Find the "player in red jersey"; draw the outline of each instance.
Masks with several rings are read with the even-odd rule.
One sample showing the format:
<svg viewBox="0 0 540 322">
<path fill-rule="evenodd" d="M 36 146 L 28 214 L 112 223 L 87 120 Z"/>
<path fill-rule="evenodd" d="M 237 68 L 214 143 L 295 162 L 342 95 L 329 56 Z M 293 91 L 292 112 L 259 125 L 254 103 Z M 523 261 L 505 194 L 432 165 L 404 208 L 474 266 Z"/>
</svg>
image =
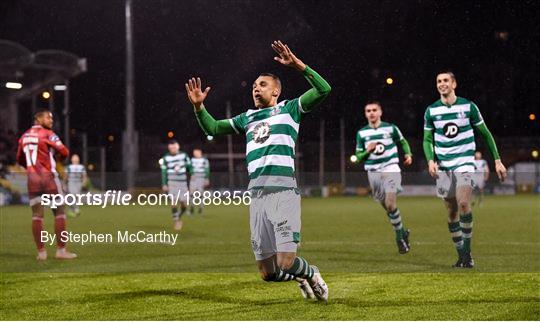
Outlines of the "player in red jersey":
<svg viewBox="0 0 540 322">
<path fill-rule="evenodd" d="M 62 194 L 62 188 L 56 170 L 56 163 L 55 158 L 64 159 L 68 157 L 69 151 L 63 144 L 55 133 L 51 130 L 53 125 L 53 117 L 51 112 L 47 110 L 38 111 L 34 116 L 34 125 L 22 135 L 18 142 L 17 161 L 19 164 L 26 168 L 28 179 L 28 193 L 33 214 L 32 221 L 32 229 L 35 242 L 38 249 L 38 260 L 47 260 L 47 253 L 41 238 L 41 233 L 43 230 L 43 224 L 44 208 L 41 203 L 41 196 L 44 194 Z M 65 243 L 61 237 L 62 232 L 66 230 L 66 217 L 63 206 L 58 206 L 53 212 L 55 216 L 55 231 L 57 244 L 56 259 L 73 259 L 77 257 L 76 254 L 70 252 L 65 249 Z"/>
</svg>

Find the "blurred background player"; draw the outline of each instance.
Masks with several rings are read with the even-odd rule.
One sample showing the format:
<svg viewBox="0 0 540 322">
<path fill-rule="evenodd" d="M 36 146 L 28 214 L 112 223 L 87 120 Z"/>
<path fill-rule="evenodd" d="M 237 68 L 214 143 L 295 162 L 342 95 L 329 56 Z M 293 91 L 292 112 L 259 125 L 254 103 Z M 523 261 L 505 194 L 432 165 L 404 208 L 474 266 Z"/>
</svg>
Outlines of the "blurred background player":
<svg viewBox="0 0 540 322">
<path fill-rule="evenodd" d="M 199 149 L 193 149 L 193 156 L 191 159 L 192 170 L 192 174 L 190 180 L 189 188 L 192 195 L 196 191 L 201 192 L 201 199 L 203 191 L 209 186 L 210 168 L 208 159 L 202 156 L 202 151 Z M 198 206 L 199 208 L 198 213 L 201 215 L 204 205 L 202 201 Z M 192 203 L 190 208 L 190 212 L 194 214 L 194 204 Z"/>
<path fill-rule="evenodd" d="M 82 187 L 86 184 L 87 180 L 87 173 L 84 165 L 80 164 L 80 157 L 76 154 L 71 155 L 71 164 L 69 164 L 66 171 L 67 191 L 70 194 L 80 194 L 82 190 Z M 80 211 L 79 207 L 75 202 L 70 208 L 69 215 L 74 217 L 79 215 Z"/>
<path fill-rule="evenodd" d="M 187 207 L 186 202 L 189 191 L 188 186 L 188 175 L 192 170 L 189 156 L 184 152 L 180 151 L 180 146 L 177 140 L 173 139 L 168 142 L 168 152 L 161 158 L 159 162 L 161 166 L 162 180 L 162 190 L 173 197 L 169 200 L 172 202 L 172 208 L 173 226 L 175 230 L 181 230 L 183 223 L 181 217 L 186 211 Z M 180 202 L 180 211 L 178 211 L 178 204 L 173 203 L 177 200 Z"/>
<path fill-rule="evenodd" d="M 216 121 L 202 105 L 211 87 L 206 87 L 203 92 L 200 78 L 192 78 L 185 85 L 188 98 L 194 107 L 195 113 L 201 127 L 208 136 L 241 133 L 246 134 L 246 158 L 250 180 L 248 188 L 251 193 L 250 216 L 251 241 L 253 250 L 262 279 L 266 281 L 282 282 L 296 279 L 305 298 L 315 298 L 325 302 L 328 298 L 328 288 L 317 267 L 309 264 L 305 259 L 296 256 L 300 235 L 301 222 L 300 193 L 297 188 L 294 165 L 295 149 L 300 122 L 304 114 L 309 112 L 327 97 L 331 89 L 329 84 L 318 74 L 296 57 L 288 47 L 280 41 L 274 41 L 271 46 L 278 55 L 275 60 L 300 72 L 312 87 L 299 98 L 277 102 L 281 92 L 281 82 L 277 76 L 266 73 L 260 74 L 253 84 L 252 93 L 254 108 L 232 118 Z"/>
<path fill-rule="evenodd" d="M 41 233 L 44 229 L 43 226 L 44 208 L 41 204 L 41 196 L 44 194 L 62 194 L 62 187 L 56 169 L 56 158 L 61 160 L 67 158 L 69 154 L 67 147 L 65 147 L 56 134 L 51 130 L 53 126 L 53 117 L 51 112 L 47 110 L 43 110 L 37 112 L 34 116 L 34 125 L 22 135 L 18 142 L 17 158 L 17 162 L 26 169 L 28 179 L 27 183 L 28 187 L 29 203 L 32 209 L 32 230 L 36 246 L 38 251 L 37 260 L 43 261 L 47 259 L 47 253 L 44 244 L 41 240 Z M 75 259 L 77 255 L 66 250 L 65 244 L 60 237 L 62 233 L 66 230 L 66 216 L 64 210 L 64 206 L 60 205 L 56 209 L 52 209 L 55 217 L 55 231 L 57 244 L 57 248 L 55 258 L 60 259 Z"/>
<path fill-rule="evenodd" d="M 486 183 L 489 178 L 489 166 L 486 160 L 482 159 L 482 153 L 476 150 L 474 164 L 475 162 L 475 173 L 474 184 L 476 188 L 477 193 L 476 194 L 476 200 L 471 204 L 475 205 L 476 202 L 479 206 L 483 203 L 484 190 Z"/>
<path fill-rule="evenodd" d="M 423 148 L 428 164 L 428 170 L 431 176 L 436 179 L 437 195 L 443 199 L 448 212 L 448 227 L 458 254 L 458 261 L 452 266 L 460 268 L 474 268 L 474 261 L 471 255 L 471 244 L 473 221 L 471 209 L 471 201 L 475 168 L 474 156 L 476 148 L 473 127 L 484 137 L 495 162 L 495 169 L 500 180 L 504 181 L 506 174 L 506 169 L 501 160 L 493 137 L 486 125 L 476 104 L 467 99 L 456 96 L 455 91 L 457 84 L 455 76 L 452 72 L 446 71 L 438 74 L 436 78 L 436 87 L 440 95 L 440 99 L 427 107 L 424 117 L 424 135 Z"/>
<path fill-rule="evenodd" d="M 365 169 L 368 173 L 368 177 L 372 193 L 373 198 L 379 202 L 386 211 L 395 232 L 398 250 L 400 254 L 404 254 L 410 251 L 409 234 L 409 230 L 404 227 L 399 210 L 397 207 L 397 195 L 402 189 L 397 144 L 401 145 L 404 152 L 404 163 L 407 167 L 412 164 L 412 156 L 409 144 L 402 134 L 398 127 L 393 124 L 381 121 L 382 111 L 382 105 L 377 101 L 369 101 L 365 107 L 365 116 L 369 123 L 358 131 L 356 137 L 356 150 L 357 162 L 365 161 Z"/>
</svg>

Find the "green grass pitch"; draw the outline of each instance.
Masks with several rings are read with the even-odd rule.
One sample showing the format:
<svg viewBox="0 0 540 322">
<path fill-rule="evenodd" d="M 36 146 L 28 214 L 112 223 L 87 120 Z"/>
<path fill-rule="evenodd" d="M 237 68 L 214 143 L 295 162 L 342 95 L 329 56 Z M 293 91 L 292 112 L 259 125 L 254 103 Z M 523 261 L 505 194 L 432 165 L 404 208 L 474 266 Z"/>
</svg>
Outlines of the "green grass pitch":
<svg viewBox="0 0 540 322">
<path fill-rule="evenodd" d="M 450 268 L 456 257 L 447 228 L 444 206 L 436 197 L 402 197 L 397 200 L 405 225 L 412 230 L 412 251 L 404 256 L 398 254 L 390 224 L 380 206 L 367 197 L 359 198 L 350 197 L 322 199 L 306 198 L 302 200 L 302 244 L 298 254 L 320 268 L 330 288 L 330 298 L 327 305 L 302 299 L 295 283 L 266 283 L 259 279 L 250 246 L 248 210 L 245 206 L 209 206 L 203 216 L 187 217 L 177 245 L 155 244 L 103 244 L 71 245 L 70 249 L 80 255 L 77 260 L 63 262 L 51 259 L 43 263 L 36 262 L 30 227 L 30 209 L 25 206 L 0 207 L 0 318 L 20 320 L 50 319 L 87 320 L 119 319 L 140 320 L 212 320 L 325 319 L 414 320 L 418 319 L 441 320 L 536 320 L 540 319 L 540 197 L 531 195 L 487 197 L 482 207 L 474 207 L 473 253 L 476 263 L 474 270 L 457 270 Z M 170 210 L 166 207 L 84 207 L 82 216 L 68 221 L 68 229 L 75 232 L 115 232 L 119 230 L 158 232 L 164 229 L 171 232 Z M 46 229 L 52 232 L 52 215 L 46 214 Z M 54 254 L 54 246 L 47 246 L 51 258 Z"/>
</svg>

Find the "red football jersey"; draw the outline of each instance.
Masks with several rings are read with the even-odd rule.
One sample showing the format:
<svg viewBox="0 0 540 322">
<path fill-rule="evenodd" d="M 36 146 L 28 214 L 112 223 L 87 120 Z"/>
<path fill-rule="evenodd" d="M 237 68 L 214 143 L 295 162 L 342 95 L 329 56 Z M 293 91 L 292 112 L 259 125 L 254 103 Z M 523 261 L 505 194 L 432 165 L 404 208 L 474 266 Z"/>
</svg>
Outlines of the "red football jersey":
<svg viewBox="0 0 540 322">
<path fill-rule="evenodd" d="M 56 173 L 55 153 L 59 155 L 61 160 L 67 158 L 69 154 L 69 150 L 63 144 L 58 137 L 53 131 L 46 129 L 39 125 L 34 125 L 22 135 L 18 142 L 17 161 L 18 163 L 26 168 L 28 173 L 35 173 L 39 174 L 50 173 Z"/>
</svg>

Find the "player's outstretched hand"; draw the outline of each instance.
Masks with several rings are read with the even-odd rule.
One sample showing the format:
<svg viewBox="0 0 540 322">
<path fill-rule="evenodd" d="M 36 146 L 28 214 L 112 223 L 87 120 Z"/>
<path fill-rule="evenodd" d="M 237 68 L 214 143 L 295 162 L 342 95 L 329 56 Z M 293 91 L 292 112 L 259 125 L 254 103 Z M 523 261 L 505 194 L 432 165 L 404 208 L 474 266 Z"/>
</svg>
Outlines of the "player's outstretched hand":
<svg viewBox="0 0 540 322">
<path fill-rule="evenodd" d="M 305 71 L 306 65 L 302 61 L 295 56 L 287 45 L 283 43 L 279 40 L 272 42 L 271 46 L 273 49 L 279 56 L 274 57 L 274 59 L 282 64 L 296 69 L 300 71 Z"/>
<path fill-rule="evenodd" d="M 412 164 L 413 160 L 412 161 L 412 156 L 408 154 L 407 153 L 404 157 L 404 162 L 403 162 L 405 166 L 410 166 Z"/>
<path fill-rule="evenodd" d="M 201 84 L 201 80 L 198 76 L 196 79 L 194 78 L 189 79 L 185 86 L 188 98 L 193 105 L 197 111 L 201 109 L 203 102 L 207 96 L 211 88 L 207 86 L 203 92 Z"/>
<path fill-rule="evenodd" d="M 502 182 L 504 182 L 507 176 L 507 170 L 505 166 L 503 164 L 501 160 L 496 160 L 495 163 L 495 169 L 499 179 Z"/>
<path fill-rule="evenodd" d="M 432 176 L 434 179 L 438 179 L 438 165 L 433 160 L 429 160 L 428 163 L 428 169 L 430 176 Z"/>
</svg>

